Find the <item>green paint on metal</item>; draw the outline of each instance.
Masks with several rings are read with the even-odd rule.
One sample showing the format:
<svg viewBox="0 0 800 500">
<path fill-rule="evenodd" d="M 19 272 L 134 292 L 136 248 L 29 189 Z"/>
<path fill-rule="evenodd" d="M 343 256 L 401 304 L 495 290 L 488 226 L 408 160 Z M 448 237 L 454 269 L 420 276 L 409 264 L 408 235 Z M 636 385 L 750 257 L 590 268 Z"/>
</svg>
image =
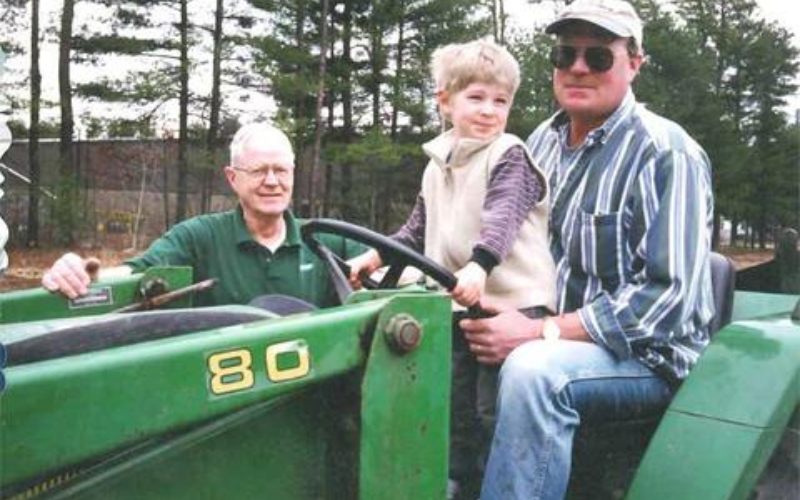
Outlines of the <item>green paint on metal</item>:
<svg viewBox="0 0 800 500">
<path fill-rule="evenodd" d="M 792 413 L 800 403 L 800 328 L 788 319 L 773 317 L 762 320 L 745 321 L 730 325 L 717 334 L 679 391 L 654 435 L 628 493 L 627 500 L 743 500 L 747 499 L 783 432 Z"/>
<path fill-rule="evenodd" d="M 784 422 L 799 399 L 800 393 L 800 327 L 784 318 L 765 321 L 739 322 L 728 327 L 717 334 L 688 379 L 673 400 L 669 410 L 705 416 L 756 427 L 768 427 L 776 425 L 776 421 Z"/>
<path fill-rule="evenodd" d="M 450 300 L 442 295 L 416 295 L 402 301 L 394 300 L 381 313 L 362 385 L 363 396 L 361 414 L 360 499 L 402 500 L 446 498 L 447 460 L 449 414 L 451 333 L 450 328 Z M 394 317 L 400 314 L 411 316 L 422 325 L 422 339 L 418 347 L 407 353 L 399 353 L 390 346 L 383 332 Z"/>
<path fill-rule="evenodd" d="M 788 316 L 800 301 L 800 296 L 796 295 L 740 291 L 735 291 L 734 306 L 732 317 L 732 322 L 774 315 L 781 315 Z"/>
<path fill-rule="evenodd" d="M 154 498 L 189 499 L 199 498 L 354 499 L 432 499 L 445 497 L 449 408 L 450 302 L 444 294 L 398 293 L 339 308 L 250 323 L 7 368 L 9 386 L 0 403 L 0 465 L 0 489 L 6 495 L 47 493 L 48 498 L 115 499 Z M 422 325 L 422 342 L 406 354 L 390 350 L 383 331 L 391 317 L 406 314 Z"/>
<path fill-rule="evenodd" d="M 88 296 L 75 300 L 69 300 L 58 294 L 54 294 L 40 288 L 11 292 L 0 294 L 0 324 L 18 323 L 48 319 L 75 317 L 108 313 L 121 307 L 141 300 L 140 294 L 141 284 L 157 278 L 164 281 L 169 292 L 192 284 L 192 270 L 188 267 L 154 267 L 147 269 L 144 273 L 92 283 Z M 191 305 L 189 297 L 171 303 L 168 307 L 187 307 Z"/>
<path fill-rule="evenodd" d="M 63 467 L 164 432 L 170 431 L 311 385 L 354 369 L 365 362 L 360 337 L 384 303 L 374 302 L 301 317 L 269 320 L 102 351 L 14 367 L 6 369 L 7 389 L 3 396 L 0 430 L 3 436 L 1 486 L 29 478 L 38 473 Z M 268 346 L 299 339 L 307 343 L 311 360 L 308 374 L 293 380 L 274 382 L 269 379 L 266 350 Z M 212 392 L 213 370 L 209 361 L 214 354 L 250 352 L 250 365 L 232 370 L 252 374 L 252 386 L 216 395 Z M 222 383 L 223 391 L 231 388 Z"/>
<path fill-rule="evenodd" d="M 292 499 L 337 498 L 336 493 L 325 483 L 326 445 L 331 428 L 328 422 L 332 417 L 325 414 L 320 390 L 300 392 L 247 408 L 186 432 L 157 441 L 138 453 L 135 458 L 99 466 L 88 478 L 80 477 L 54 498 L 132 500 L 146 498 L 168 498 L 172 500 L 193 500 L 199 498 L 231 498 L 252 499 L 259 498 Z"/>
<path fill-rule="evenodd" d="M 662 420 L 625 499 L 628 500 L 746 500 L 761 471 L 768 461 L 772 449 L 780 436 L 776 430 L 761 430 L 750 427 L 678 413 L 668 413 Z"/>
</svg>

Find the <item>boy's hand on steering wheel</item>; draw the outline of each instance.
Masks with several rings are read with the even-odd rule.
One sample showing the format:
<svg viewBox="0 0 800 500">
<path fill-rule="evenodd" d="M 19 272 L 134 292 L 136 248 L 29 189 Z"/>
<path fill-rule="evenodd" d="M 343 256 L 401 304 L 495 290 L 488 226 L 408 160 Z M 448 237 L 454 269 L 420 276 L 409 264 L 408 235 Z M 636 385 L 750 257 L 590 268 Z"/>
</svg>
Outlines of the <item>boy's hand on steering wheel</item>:
<svg viewBox="0 0 800 500">
<path fill-rule="evenodd" d="M 461 305 L 467 307 L 478 303 L 484 291 L 487 273 L 481 266 L 474 262 L 470 262 L 454 274 L 458 280 L 456 287 L 451 292 L 453 299 Z"/>
</svg>

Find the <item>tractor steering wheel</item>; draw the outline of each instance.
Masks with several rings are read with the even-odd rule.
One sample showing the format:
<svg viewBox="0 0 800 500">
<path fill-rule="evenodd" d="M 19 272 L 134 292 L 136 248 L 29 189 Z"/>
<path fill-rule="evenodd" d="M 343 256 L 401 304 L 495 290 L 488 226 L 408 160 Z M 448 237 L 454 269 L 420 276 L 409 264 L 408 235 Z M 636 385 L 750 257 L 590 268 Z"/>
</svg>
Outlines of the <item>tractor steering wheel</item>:
<svg viewBox="0 0 800 500">
<path fill-rule="evenodd" d="M 340 221 L 328 219 L 311 219 L 301 227 L 302 238 L 306 245 L 320 257 L 327 267 L 339 299 L 342 304 L 353 291 L 348 279 L 350 269 L 346 262 L 317 240 L 314 236 L 319 233 L 335 234 L 358 242 L 374 248 L 389 266 L 389 270 L 380 282 L 367 278 L 361 280 L 366 288 L 395 288 L 404 269 L 409 266 L 415 267 L 450 291 L 457 285 L 457 279 L 451 272 L 430 259 L 387 237 L 362 227 Z"/>
</svg>

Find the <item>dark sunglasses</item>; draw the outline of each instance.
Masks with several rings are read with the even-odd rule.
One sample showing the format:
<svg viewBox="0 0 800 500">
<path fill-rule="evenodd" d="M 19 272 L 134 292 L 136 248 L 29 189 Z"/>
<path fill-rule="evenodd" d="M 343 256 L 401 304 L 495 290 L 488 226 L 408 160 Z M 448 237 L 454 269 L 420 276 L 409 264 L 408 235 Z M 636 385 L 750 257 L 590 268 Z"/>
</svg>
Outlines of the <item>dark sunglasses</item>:
<svg viewBox="0 0 800 500">
<path fill-rule="evenodd" d="M 592 46 L 583 48 L 566 45 L 556 45 L 551 48 L 549 56 L 550 61 L 554 67 L 561 70 L 565 70 L 571 68 L 577 59 L 578 55 L 582 52 L 584 60 L 587 66 L 592 72 L 599 73 L 608 71 L 614 65 L 614 53 L 610 48 L 603 46 Z"/>
</svg>

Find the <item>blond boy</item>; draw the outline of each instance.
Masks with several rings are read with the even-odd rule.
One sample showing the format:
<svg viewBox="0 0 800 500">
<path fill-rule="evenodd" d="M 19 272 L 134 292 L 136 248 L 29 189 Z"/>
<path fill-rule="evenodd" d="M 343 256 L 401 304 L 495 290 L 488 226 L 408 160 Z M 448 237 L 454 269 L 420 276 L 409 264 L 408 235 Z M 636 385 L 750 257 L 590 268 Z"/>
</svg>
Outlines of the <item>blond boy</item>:
<svg viewBox="0 0 800 500">
<path fill-rule="evenodd" d="M 454 323 L 451 449 L 450 478 L 458 481 L 477 476 L 481 453 L 475 446 L 491 434 L 496 388 L 496 367 L 477 363 L 491 353 L 471 352 L 457 323 L 463 316 L 463 307 L 481 303 L 496 307 L 521 309 L 533 317 L 539 317 L 555 307 L 555 271 L 547 241 L 547 184 L 544 175 L 534 163 L 520 138 L 504 132 L 512 102 L 520 81 L 518 64 L 509 51 L 491 41 L 482 39 L 466 43 L 447 45 L 434 52 L 431 67 L 440 113 L 452 127 L 422 147 L 430 160 L 423 177 L 421 191 L 409 219 L 392 238 L 421 252 L 455 273 L 459 283 L 451 293 L 458 305 Z M 383 264 L 378 252 L 371 251 L 351 260 L 351 281 L 357 285 L 360 272 L 371 272 Z"/>
</svg>

